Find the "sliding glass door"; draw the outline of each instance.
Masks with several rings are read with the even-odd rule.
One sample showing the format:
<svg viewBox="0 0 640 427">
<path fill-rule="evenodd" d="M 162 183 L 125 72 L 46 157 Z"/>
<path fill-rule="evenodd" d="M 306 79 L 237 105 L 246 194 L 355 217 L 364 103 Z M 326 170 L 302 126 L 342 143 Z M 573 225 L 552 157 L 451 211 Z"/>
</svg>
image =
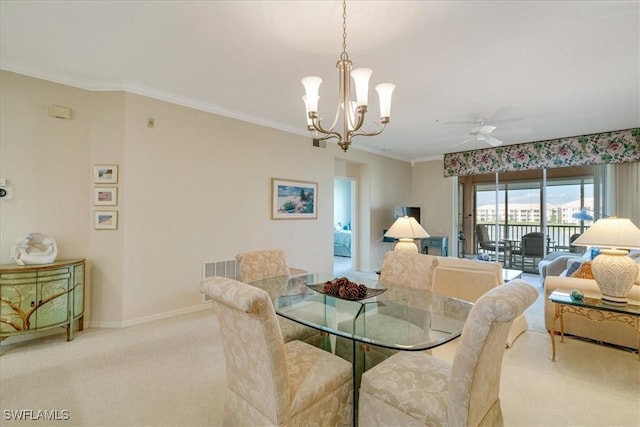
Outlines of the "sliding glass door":
<svg viewBox="0 0 640 427">
<path fill-rule="evenodd" d="M 592 223 L 582 214 L 594 211 L 594 179 L 592 169 L 588 167 L 543 171 L 516 172 L 470 177 L 473 184 L 473 210 L 468 213 L 472 215 L 474 225 L 483 224 L 486 228 L 492 241 L 496 241 L 505 246 L 498 258 L 507 266 L 528 266 L 528 270 L 535 272 L 539 260 L 552 250 L 574 251 L 570 244 L 573 239 Z"/>
</svg>

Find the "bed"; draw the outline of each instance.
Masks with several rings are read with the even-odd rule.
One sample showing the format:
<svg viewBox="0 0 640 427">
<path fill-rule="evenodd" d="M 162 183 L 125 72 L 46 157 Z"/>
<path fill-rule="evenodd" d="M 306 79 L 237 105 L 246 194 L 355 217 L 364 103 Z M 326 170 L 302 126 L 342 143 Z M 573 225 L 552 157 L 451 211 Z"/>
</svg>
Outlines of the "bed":
<svg viewBox="0 0 640 427">
<path fill-rule="evenodd" d="M 334 232 L 334 256 L 351 257 L 351 230 L 338 230 Z"/>
</svg>

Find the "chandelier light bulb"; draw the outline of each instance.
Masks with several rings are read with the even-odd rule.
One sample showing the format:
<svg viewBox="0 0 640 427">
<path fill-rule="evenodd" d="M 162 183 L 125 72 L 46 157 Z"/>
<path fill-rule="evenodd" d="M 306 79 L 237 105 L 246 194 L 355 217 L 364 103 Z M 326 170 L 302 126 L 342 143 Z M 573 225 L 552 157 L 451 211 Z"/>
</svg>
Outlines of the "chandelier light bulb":
<svg viewBox="0 0 640 427">
<path fill-rule="evenodd" d="M 354 79 L 357 102 L 357 106 L 368 106 L 368 96 L 369 80 L 371 75 L 373 71 L 368 68 L 359 68 L 351 70 L 351 77 Z"/>
<path fill-rule="evenodd" d="M 392 94 L 395 88 L 395 85 L 390 83 L 383 83 L 376 86 L 375 89 L 378 93 L 380 105 L 380 117 L 384 124 L 389 121 L 390 115 L 391 102 Z"/>
<path fill-rule="evenodd" d="M 322 79 L 317 76 L 307 76 L 301 80 L 306 92 L 306 99 L 305 104 L 307 108 L 307 113 L 314 112 L 318 112 L 319 89 Z"/>
</svg>

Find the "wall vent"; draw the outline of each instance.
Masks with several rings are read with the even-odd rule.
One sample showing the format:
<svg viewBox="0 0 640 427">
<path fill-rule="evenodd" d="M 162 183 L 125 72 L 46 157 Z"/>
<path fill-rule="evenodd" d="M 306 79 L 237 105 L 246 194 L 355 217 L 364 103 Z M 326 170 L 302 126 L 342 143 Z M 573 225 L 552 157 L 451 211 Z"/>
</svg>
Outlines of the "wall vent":
<svg viewBox="0 0 640 427">
<path fill-rule="evenodd" d="M 238 281 L 239 275 L 235 259 L 231 260 L 221 261 L 212 261 L 203 263 L 203 280 L 209 277 L 216 276 L 224 277 L 233 279 Z M 210 300 L 210 298 L 203 294 L 205 302 Z"/>
</svg>

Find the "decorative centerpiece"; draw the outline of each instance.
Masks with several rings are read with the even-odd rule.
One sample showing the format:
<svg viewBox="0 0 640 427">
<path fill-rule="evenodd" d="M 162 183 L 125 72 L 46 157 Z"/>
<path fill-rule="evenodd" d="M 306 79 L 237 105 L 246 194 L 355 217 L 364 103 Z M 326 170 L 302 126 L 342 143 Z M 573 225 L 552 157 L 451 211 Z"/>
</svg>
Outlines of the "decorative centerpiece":
<svg viewBox="0 0 640 427">
<path fill-rule="evenodd" d="M 329 295 L 342 299 L 356 301 L 376 296 L 381 294 L 387 290 L 383 288 L 369 288 L 365 285 L 356 283 L 350 280 L 346 277 L 340 277 L 325 282 L 324 284 L 320 284 L 306 285 L 311 289 L 322 294 Z"/>
<path fill-rule="evenodd" d="M 325 282 L 323 289 L 324 293 L 340 297 L 341 298 L 351 300 L 357 300 L 365 297 L 367 293 L 367 287 L 363 284 L 358 284 L 349 280 L 347 277 L 341 277 Z"/>
</svg>

